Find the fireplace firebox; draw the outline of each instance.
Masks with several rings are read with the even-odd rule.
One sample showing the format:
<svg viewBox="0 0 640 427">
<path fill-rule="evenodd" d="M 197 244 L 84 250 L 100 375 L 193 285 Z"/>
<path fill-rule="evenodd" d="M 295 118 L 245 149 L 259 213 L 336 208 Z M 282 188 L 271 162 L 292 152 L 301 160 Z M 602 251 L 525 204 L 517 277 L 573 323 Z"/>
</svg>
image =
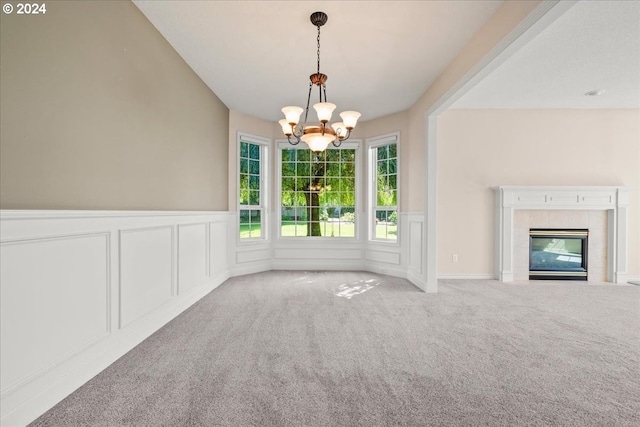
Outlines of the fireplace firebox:
<svg viewBox="0 0 640 427">
<path fill-rule="evenodd" d="M 587 264 L 588 230 L 584 229 L 530 229 L 529 271 L 529 280 L 587 280 Z"/>
</svg>

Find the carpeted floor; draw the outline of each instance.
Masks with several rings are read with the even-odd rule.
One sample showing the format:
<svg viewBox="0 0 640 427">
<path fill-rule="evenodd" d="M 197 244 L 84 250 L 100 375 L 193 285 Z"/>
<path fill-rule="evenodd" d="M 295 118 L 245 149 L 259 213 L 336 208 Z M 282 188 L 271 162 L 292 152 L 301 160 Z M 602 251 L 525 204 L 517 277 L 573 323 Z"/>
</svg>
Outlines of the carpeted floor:
<svg viewBox="0 0 640 427">
<path fill-rule="evenodd" d="M 495 281 L 441 281 L 439 294 L 424 294 L 405 280 L 363 272 L 304 272 L 277 271 L 232 278 L 34 422 L 34 426 L 250 426 L 310 426 L 457 425 L 640 426 L 640 290 L 639 286 L 545 281 L 505 284 Z"/>
</svg>

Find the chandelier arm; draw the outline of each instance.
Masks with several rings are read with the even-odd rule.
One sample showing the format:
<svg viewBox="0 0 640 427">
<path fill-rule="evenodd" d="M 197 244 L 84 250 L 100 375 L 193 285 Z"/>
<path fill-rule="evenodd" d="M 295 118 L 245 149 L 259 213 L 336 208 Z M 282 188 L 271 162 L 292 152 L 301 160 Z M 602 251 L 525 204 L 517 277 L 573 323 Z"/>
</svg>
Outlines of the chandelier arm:
<svg viewBox="0 0 640 427">
<path fill-rule="evenodd" d="M 292 126 L 292 135 L 296 137 L 299 141 L 301 138 L 303 134 L 304 136 L 304 125 L 300 124 Z"/>
<path fill-rule="evenodd" d="M 300 138 L 295 135 L 293 136 L 297 139 L 294 141 L 291 140 L 291 135 L 288 135 L 287 138 L 290 145 L 294 145 L 294 146 L 299 144 L 301 140 L 300 139 Z"/>
<path fill-rule="evenodd" d="M 339 147 L 343 141 L 345 141 L 350 138 L 351 130 L 349 129 L 347 129 L 347 133 L 345 137 L 341 137 L 337 136 L 335 141 L 334 140 L 333 144 L 335 147 Z M 337 146 L 335 143 L 335 142 L 338 142 Z M 338 134 L 337 130 L 336 133 L 337 134 Z"/>
</svg>

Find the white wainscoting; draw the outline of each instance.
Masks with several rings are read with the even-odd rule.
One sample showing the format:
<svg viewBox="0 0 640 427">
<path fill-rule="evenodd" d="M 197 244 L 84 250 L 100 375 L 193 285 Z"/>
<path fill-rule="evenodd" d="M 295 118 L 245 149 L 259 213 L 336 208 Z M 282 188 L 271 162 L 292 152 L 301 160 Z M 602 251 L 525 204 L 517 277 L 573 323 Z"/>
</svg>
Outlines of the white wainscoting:
<svg viewBox="0 0 640 427">
<path fill-rule="evenodd" d="M 196 223 L 194 224 L 184 224 L 178 225 L 178 294 L 182 295 L 188 292 L 194 288 L 202 285 L 206 282 L 208 275 L 208 245 L 210 241 L 207 230 L 207 223 Z"/>
<path fill-rule="evenodd" d="M 2 425 L 25 425 L 39 416 L 231 276 L 278 269 L 329 270 L 364 270 L 406 278 L 421 289 L 426 290 L 426 272 L 424 256 L 424 215 L 420 213 L 400 213 L 399 220 L 401 234 L 397 243 L 372 242 L 363 237 L 352 240 L 319 240 L 267 239 L 255 242 L 240 242 L 237 236 L 236 214 L 227 212 L 5 211 L 0 211 L 2 264 L 1 269 L 1 373 L 0 392 Z"/>
<path fill-rule="evenodd" d="M 228 236 L 231 216 L 225 212 L 124 212 L 102 211 L 0 211 L 1 243 L 1 368 L 0 389 L 2 425 L 25 425 L 54 405 L 228 278 Z"/>
<path fill-rule="evenodd" d="M 407 237 L 408 242 L 406 252 L 408 257 L 407 270 L 407 278 L 423 290 L 426 291 L 426 272 L 424 267 L 426 260 L 423 251 L 425 234 L 424 219 L 424 215 L 420 214 L 411 214 L 407 215 L 406 222 L 408 230 Z"/>
<path fill-rule="evenodd" d="M 423 256 L 424 228 L 424 213 L 400 213 L 399 218 L 400 234 L 398 242 L 369 241 L 366 237 L 366 226 L 360 225 L 359 230 L 360 237 L 356 239 L 277 238 L 277 223 L 270 224 L 269 239 L 250 241 L 242 241 L 237 238 L 236 226 L 232 227 L 230 253 L 233 261 L 230 265 L 231 276 L 274 270 L 362 270 L 406 278 L 422 290 L 426 290 L 426 279 Z M 233 218 L 230 223 L 235 224 L 236 215 L 232 212 Z"/>
<path fill-rule="evenodd" d="M 174 238 L 174 230 L 172 225 L 162 227 L 142 228 L 120 231 L 120 327 L 124 327 L 168 301 L 174 294 L 173 268 Z"/>
</svg>

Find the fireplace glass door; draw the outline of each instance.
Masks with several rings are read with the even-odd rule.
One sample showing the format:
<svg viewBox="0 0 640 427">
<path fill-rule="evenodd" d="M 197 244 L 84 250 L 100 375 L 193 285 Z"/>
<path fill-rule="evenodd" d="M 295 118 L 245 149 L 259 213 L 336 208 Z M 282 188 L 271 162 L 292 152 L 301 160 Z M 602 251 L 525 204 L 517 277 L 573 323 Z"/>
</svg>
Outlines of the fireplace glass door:
<svg viewBox="0 0 640 427">
<path fill-rule="evenodd" d="M 588 230 L 530 229 L 530 236 L 529 279 L 560 280 L 587 280 L 587 248 Z"/>
</svg>

